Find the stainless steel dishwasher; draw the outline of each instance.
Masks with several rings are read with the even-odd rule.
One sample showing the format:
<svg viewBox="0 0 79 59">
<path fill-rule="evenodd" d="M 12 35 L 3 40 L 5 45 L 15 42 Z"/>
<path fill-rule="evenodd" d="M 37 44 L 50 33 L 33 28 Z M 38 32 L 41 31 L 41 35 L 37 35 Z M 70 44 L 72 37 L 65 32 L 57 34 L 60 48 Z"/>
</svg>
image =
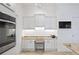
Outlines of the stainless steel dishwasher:
<svg viewBox="0 0 79 59">
<path fill-rule="evenodd" d="M 44 47 L 44 43 L 45 45 L 44 41 L 38 40 L 36 40 L 35 43 L 35 51 L 42 51 L 43 52 L 45 48 Z"/>
</svg>

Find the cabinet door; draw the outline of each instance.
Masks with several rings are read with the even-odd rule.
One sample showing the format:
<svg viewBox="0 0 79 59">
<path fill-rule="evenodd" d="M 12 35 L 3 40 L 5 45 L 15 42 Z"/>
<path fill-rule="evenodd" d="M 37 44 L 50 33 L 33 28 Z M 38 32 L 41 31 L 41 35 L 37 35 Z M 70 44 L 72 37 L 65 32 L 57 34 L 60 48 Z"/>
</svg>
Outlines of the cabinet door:
<svg viewBox="0 0 79 59">
<path fill-rule="evenodd" d="M 45 20 L 45 16 L 41 14 L 36 14 L 38 15 L 35 15 L 36 24 L 35 27 L 46 27 L 44 26 Z"/>
<path fill-rule="evenodd" d="M 51 40 L 45 40 L 45 51 L 52 51 L 56 48 L 53 47 L 55 47 L 54 43 L 55 43 L 53 39 Z"/>
<path fill-rule="evenodd" d="M 22 43 L 22 50 L 25 51 L 34 51 L 35 50 L 34 47 L 34 40 L 23 40 Z"/>
<path fill-rule="evenodd" d="M 26 16 L 28 17 L 24 17 L 23 20 L 23 28 L 26 29 L 34 29 L 35 28 L 35 24 L 36 24 L 35 20 L 33 16 Z"/>
</svg>

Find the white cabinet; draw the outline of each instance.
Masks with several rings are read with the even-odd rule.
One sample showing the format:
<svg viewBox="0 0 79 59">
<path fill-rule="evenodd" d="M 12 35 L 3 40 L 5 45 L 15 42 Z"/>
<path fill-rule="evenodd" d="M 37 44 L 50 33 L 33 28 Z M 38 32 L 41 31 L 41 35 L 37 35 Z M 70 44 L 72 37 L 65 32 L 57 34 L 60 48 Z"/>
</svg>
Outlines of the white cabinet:
<svg viewBox="0 0 79 59">
<path fill-rule="evenodd" d="M 44 26 L 45 20 L 45 15 L 41 14 L 37 14 L 33 17 L 35 17 L 36 23 L 35 27 L 46 27 Z"/>
<path fill-rule="evenodd" d="M 35 15 L 36 25 L 36 27 L 45 27 L 45 29 L 57 29 L 57 22 L 56 18 L 55 18 L 51 16 L 47 16 L 40 14 L 42 15 L 39 14 L 37 15 Z"/>
<path fill-rule="evenodd" d="M 34 29 L 36 27 L 45 27 L 45 29 L 57 29 L 57 20 L 51 16 L 40 15 L 36 15 L 34 16 L 27 16 L 23 17 L 23 28 L 26 29 Z"/>
<path fill-rule="evenodd" d="M 34 51 L 35 50 L 34 47 L 34 40 L 22 40 L 22 51 Z"/>
<path fill-rule="evenodd" d="M 55 44 L 57 43 L 53 40 L 55 39 L 48 39 L 50 40 L 45 40 L 45 51 L 54 51 L 56 48 Z"/>
<path fill-rule="evenodd" d="M 26 16 L 28 17 L 23 17 L 23 28 L 26 29 L 34 29 L 35 27 L 36 22 L 33 16 Z"/>
</svg>

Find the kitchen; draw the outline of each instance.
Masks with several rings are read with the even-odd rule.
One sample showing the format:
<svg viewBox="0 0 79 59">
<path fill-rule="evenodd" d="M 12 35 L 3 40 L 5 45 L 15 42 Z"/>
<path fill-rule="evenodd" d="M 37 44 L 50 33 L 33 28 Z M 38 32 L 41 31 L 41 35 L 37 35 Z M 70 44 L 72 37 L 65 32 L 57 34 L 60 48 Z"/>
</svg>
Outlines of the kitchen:
<svg viewBox="0 0 79 59">
<path fill-rule="evenodd" d="M 10 19 L 9 21 L 9 18 L 7 22 L 6 20 L 5 23 L 11 23 L 16 25 L 13 28 L 11 27 L 13 26 L 11 26 L 8 34 L 6 35 L 9 35 L 14 34 L 11 36 L 13 36 L 17 39 L 13 41 L 17 42 L 15 43 L 12 45 L 11 44 L 12 48 L 7 51 L 1 54 L 6 55 L 8 54 L 11 55 L 13 54 L 14 55 L 19 54 L 28 55 L 30 53 L 31 55 L 36 54 L 40 54 L 40 52 L 43 54 L 50 54 L 48 55 L 53 54 L 51 55 L 58 54 L 60 55 L 63 54 L 61 55 L 70 54 L 70 55 L 77 54 L 75 53 L 70 49 L 65 46 L 69 46 L 72 45 L 72 46 L 77 44 L 77 46 L 79 42 L 78 38 L 79 32 L 78 34 L 79 25 L 78 27 L 79 23 L 78 17 L 79 13 L 79 4 L 75 3 L 76 4 L 66 3 L 67 4 L 59 3 L 16 3 L 12 4 L 8 3 L 0 3 L 0 13 L 1 11 L 0 15 L 5 15 L 3 14 L 8 15 L 5 19 L 4 16 L 0 17 L 0 19 L 3 19 L 2 21 L 0 20 L 0 22 L 4 22 L 3 20 L 8 18 L 7 17 L 11 18 Z M 3 38 L 3 34 L 0 38 Z M 8 28 L 6 25 L 5 28 Z M 12 31 L 11 28 L 14 29 Z M 11 21 L 11 19 L 12 19 L 14 20 Z M 3 48 L 2 46 L 1 50 Z M 1 24 L 3 23 L 0 23 Z"/>
</svg>

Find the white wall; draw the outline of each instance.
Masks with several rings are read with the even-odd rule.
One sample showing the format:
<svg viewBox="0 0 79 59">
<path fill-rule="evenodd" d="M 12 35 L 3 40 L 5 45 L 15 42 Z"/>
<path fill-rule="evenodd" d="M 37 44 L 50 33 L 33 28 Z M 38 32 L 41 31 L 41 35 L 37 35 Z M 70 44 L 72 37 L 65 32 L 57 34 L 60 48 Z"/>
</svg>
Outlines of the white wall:
<svg viewBox="0 0 79 59">
<path fill-rule="evenodd" d="M 23 24 L 22 19 L 22 14 L 23 16 L 22 11 L 22 6 L 20 4 L 16 4 L 16 12 L 18 16 L 17 15 L 16 24 L 16 49 L 18 50 L 16 50 L 18 54 L 21 50 L 21 44 L 22 32 L 22 25 L 23 27 L 22 22 Z"/>
<path fill-rule="evenodd" d="M 79 27 L 78 24 L 79 26 L 79 4 L 57 4 L 57 21 L 71 21 L 71 29 L 59 29 L 58 27 L 58 51 L 71 51 L 67 49 L 63 44 L 64 43 L 78 43 L 79 41 L 79 36 L 78 38 L 79 34 L 79 29 L 78 31 Z"/>
</svg>

